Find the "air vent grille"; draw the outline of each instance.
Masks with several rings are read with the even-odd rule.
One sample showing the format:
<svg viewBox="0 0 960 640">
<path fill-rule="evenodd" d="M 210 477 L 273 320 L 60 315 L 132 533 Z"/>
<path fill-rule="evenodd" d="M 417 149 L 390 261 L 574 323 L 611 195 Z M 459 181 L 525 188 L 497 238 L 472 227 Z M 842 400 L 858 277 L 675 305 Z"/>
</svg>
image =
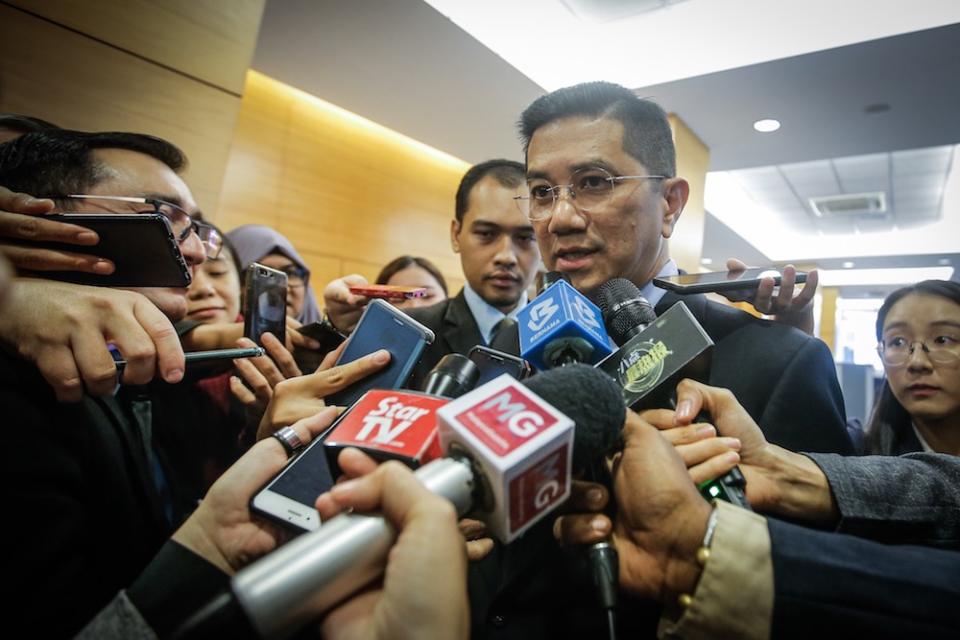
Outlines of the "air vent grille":
<svg viewBox="0 0 960 640">
<path fill-rule="evenodd" d="M 849 194 L 834 196 L 810 198 L 809 202 L 814 214 L 821 218 L 856 218 L 881 219 L 886 217 L 888 213 L 886 198 L 884 192 L 875 192 L 873 193 Z"/>
</svg>

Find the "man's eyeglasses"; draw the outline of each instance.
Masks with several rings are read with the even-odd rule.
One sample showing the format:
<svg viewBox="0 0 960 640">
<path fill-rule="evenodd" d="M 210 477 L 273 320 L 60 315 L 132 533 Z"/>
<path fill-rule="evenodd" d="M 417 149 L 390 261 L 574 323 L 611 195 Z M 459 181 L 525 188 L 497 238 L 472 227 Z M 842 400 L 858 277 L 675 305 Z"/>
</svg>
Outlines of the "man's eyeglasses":
<svg viewBox="0 0 960 640">
<path fill-rule="evenodd" d="M 885 364 L 892 366 L 903 366 L 910 360 L 918 343 L 924 352 L 932 363 L 943 365 L 948 365 L 960 363 L 960 342 L 948 336 L 939 336 L 931 340 L 911 341 L 902 337 L 893 337 L 880 342 L 878 346 L 878 353 Z"/>
<path fill-rule="evenodd" d="M 542 179 L 528 180 L 529 195 L 514 196 L 515 201 L 522 212 L 526 213 L 531 221 L 539 221 L 550 217 L 559 198 L 564 190 L 568 192 L 571 203 L 581 212 L 590 212 L 607 203 L 620 183 L 627 180 L 666 179 L 663 175 L 614 176 L 604 169 L 597 167 L 579 169 L 572 175 L 570 184 L 562 185 L 553 185 Z"/>
<path fill-rule="evenodd" d="M 191 232 L 195 232 L 201 241 L 207 259 L 214 259 L 218 257 L 223 245 L 223 239 L 218 231 L 213 227 L 205 223 L 194 220 L 185 209 L 175 204 L 159 199 L 143 197 L 73 194 L 52 198 L 56 200 L 72 199 L 83 200 L 102 200 L 151 205 L 153 209 L 149 211 L 138 211 L 134 213 L 155 213 L 163 216 L 169 221 L 175 236 L 181 244 L 190 236 Z"/>
</svg>

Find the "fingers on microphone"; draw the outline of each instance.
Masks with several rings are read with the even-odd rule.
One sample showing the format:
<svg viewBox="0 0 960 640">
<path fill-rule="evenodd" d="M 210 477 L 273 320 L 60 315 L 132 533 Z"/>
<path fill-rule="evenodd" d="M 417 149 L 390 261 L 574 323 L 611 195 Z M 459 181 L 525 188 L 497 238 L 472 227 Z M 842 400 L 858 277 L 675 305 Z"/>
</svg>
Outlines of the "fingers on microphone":
<svg viewBox="0 0 960 640">
<path fill-rule="evenodd" d="M 690 467 L 688 471 L 694 483 L 698 484 L 721 477 L 735 467 L 740 461 L 740 455 L 735 451 L 727 451 L 711 458 L 702 463 Z"/>
<path fill-rule="evenodd" d="M 554 521 L 553 532 L 556 539 L 563 545 L 574 545 L 591 544 L 603 541 L 609 536 L 612 530 L 612 524 L 609 518 L 602 514 L 571 514 L 559 517 Z"/>
<path fill-rule="evenodd" d="M 377 468 L 378 464 L 374 459 L 356 448 L 349 447 L 341 451 L 337 459 L 338 464 L 347 478 L 357 478 L 371 473 Z"/>
</svg>

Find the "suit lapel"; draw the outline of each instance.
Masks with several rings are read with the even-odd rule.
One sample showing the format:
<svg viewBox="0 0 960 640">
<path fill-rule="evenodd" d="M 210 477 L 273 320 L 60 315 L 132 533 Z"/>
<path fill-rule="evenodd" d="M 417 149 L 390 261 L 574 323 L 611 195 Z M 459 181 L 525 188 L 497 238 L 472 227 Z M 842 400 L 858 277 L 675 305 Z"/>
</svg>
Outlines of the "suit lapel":
<svg viewBox="0 0 960 640">
<path fill-rule="evenodd" d="M 450 300 L 443 317 L 442 330 L 442 336 L 450 353 L 456 353 L 467 354 L 472 347 L 485 344 L 475 320 L 466 302 L 462 289 L 457 296 Z"/>
<path fill-rule="evenodd" d="M 704 324 L 707 310 L 707 297 L 701 294 L 689 295 L 681 296 L 668 290 L 655 307 L 655 312 L 658 317 L 668 310 L 678 302 L 684 302 L 696 319 L 702 324 Z"/>
</svg>

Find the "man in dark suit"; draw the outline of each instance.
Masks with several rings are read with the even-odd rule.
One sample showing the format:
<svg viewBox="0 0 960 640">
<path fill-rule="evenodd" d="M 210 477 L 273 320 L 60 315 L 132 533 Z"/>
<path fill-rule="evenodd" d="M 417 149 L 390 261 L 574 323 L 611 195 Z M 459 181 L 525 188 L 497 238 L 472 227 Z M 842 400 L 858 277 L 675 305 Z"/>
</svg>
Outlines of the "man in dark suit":
<svg viewBox="0 0 960 640">
<path fill-rule="evenodd" d="M 431 329 L 437 338 L 425 351 L 411 377 L 410 388 L 419 388 L 426 375 L 444 355 L 451 353 L 465 354 L 476 345 L 487 345 L 517 355 L 519 349 L 515 322 L 516 314 L 527 303 L 527 293 L 541 261 L 532 226 L 514 197 L 525 193 L 523 164 L 503 159 L 487 161 L 471 167 L 462 178 L 456 194 L 454 218 L 451 223 L 451 246 L 460 257 L 466 285 L 456 296 L 433 306 L 406 310 L 410 315 Z M 366 283 L 361 276 L 348 276 L 328 284 L 324 294 L 326 309 L 333 324 L 340 330 L 352 330 L 366 299 L 349 293 L 348 286 Z"/>
<path fill-rule="evenodd" d="M 522 114 L 520 127 L 526 153 L 530 216 L 546 267 L 566 274 L 577 289 L 588 294 L 610 278 L 628 278 L 655 307 L 658 315 L 682 299 L 652 285 L 653 278 L 679 273 L 670 255 L 668 242 L 690 193 L 687 181 L 676 175 L 675 151 L 667 116 L 660 107 L 615 84 L 597 82 L 565 88 L 538 98 Z M 822 342 L 783 325 L 755 319 L 748 314 L 708 301 L 702 295 L 682 298 L 715 342 L 710 384 L 731 388 L 775 443 L 808 451 L 850 452 L 851 448 L 845 429 L 845 413 L 831 355 Z"/>
<path fill-rule="evenodd" d="M 679 268 L 670 257 L 668 243 L 689 194 L 689 184 L 676 174 L 675 148 L 665 111 L 620 86 L 607 83 L 589 83 L 555 91 L 534 101 L 521 116 L 520 128 L 527 159 L 528 210 L 547 269 L 565 273 L 576 288 L 587 295 L 612 277 L 630 279 L 660 314 L 682 299 L 652 285 L 654 277 L 677 274 Z M 798 450 L 849 453 L 852 448 L 846 432 L 843 402 L 831 355 L 825 344 L 793 328 L 762 320 L 697 295 L 683 299 L 715 343 L 709 380 L 712 385 L 731 388 L 772 442 Z M 597 638 L 604 633 L 605 618 L 595 604 L 589 576 L 576 555 L 550 547 L 549 531 L 535 530 L 522 541 L 496 551 L 470 574 L 474 637 L 546 637 L 563 632 Z M 619 609 L 623 635 L 639 635 L 654 630 L 656 613 L 639 602 L 623 602 Z"/>
</svg>

